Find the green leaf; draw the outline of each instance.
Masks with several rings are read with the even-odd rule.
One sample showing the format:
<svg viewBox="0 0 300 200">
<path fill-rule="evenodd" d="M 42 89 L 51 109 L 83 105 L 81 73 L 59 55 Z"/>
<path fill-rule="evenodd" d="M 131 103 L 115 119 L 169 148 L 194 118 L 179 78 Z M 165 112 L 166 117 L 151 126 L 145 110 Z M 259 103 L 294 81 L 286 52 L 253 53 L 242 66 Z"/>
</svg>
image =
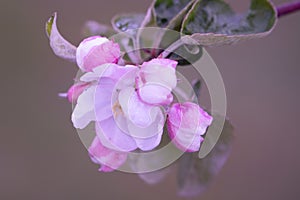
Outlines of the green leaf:
<svg viewBox="0 0 300 200">
<path fill-rule="evenodd" d="M 277 20 L 276 10 L 268 0 L 252 0 L 250 8 L 248 12 L 243 14 L 238 14 L 234 13 L 230 6 L 221 0 L 197 0 L 185 18 L 181 30 L 182 34 L 190 35 L 194 42 L 199 45 L 210 46 L 226 45 L 235 43 L 241 41 L 263 37 L 269 34 L 273 29 Z M 191 41 L 187 41 L 189 44 Z"/>
<path fill-rule="evenodd" d="M 116 33 L 115 32 L 112 28 L 106 25 L 98 23 L 98 22 L 90 20 L 85 23 L 83 27 L 83 35 L 86 37 L 94 36 L 98 35 L 100 36 L 109 37 Z"/>
<path fill-rule="evenodd" d="M 149 27 L 156 27 L 167 28 L 165 29 L 153 29 L 151 34 L 152 38 L 151 40 L 152 42 L 151 47 L 155 49 L 161 48 L 160 43 L 164 41 L 167 37 L 164 35 L 168 34 L 168 29 L 173 30 L 179 31 L 184 17 L 193 4 L 194 0 L 154 0 L 148 9 L 147 13 L 143 22 L 141 26 L 142 28 Z M 149 46 L 144 44 L 146 40 L 143 38 L 150 38 L 143 35 L 148 31 L 143 30 L 139 30 L 138 36 L 139 40 L 139 44 L 143 49 L 143 46 Z M 173 40 L 169 42 L 172 43 L 176 41 L 176 40 Z M 175 39 L 177 38 L 171 37 Z"/>
<path fill-rule="evenodd" d="M 229 155 L 232 146 L 233 136 L 233 129 L 231 124 L 226 120 L 224 128 L 217 143 L 216 144 L 213 149 L 205 158 L 199 159 L 197 152 L 191 153 L 186 153 L 181 157 L 179 161 L 178 176 L 177 175 L 178 183 L 178 194 L 182 196 L 189 197 L 198 195 L 205 191 L 208 186 L 216 175 L 217 175 L 224 165 Z"/>
<path fill-rule="evenodd" d="M 46 23 L 46 33 L 49 38 L 52 30 L 52 26 L 54 21 L 54 19 L 56 15 L 56 14 L 55 12 L 54 16 L 51 16 Z"/>
<path fill-rule="evenodd" d="M 145 16 L 144 14 L 123 14 L 121 15 L 117 15 L 112 18 L 112 25 L 114 29 L 118 32 L 125 32 L 135 36 L 136 33 L 136 29 L 140 28 Z"/>
<path fill-rule="evenodd" d="M 156 0 L 154 4 L 154 7 L 157 24 L 160 27 L 172 29 L 179 30 L 180 28 L 181 23 L 185 15 L 191 7 L 194 1 L 188 0 Z"/>
<path fill-rule="evenodd" d="M 46 33 L 49 39 L 51 48 L 56 55 L 64 59 L 74 62 L 76 62 L 76 47 L 62 37 L 57 28 L 56 22 L 57 20 L 57 15 L 55 12 L 54 15 L 50 17 L 46 24 Z"/>
<path fill-rule="evenodd" d="M 165 49 L 181 37 L 179 32 L 174 33 L 175 31 L 179 31 L 184 17 L 192 6 L 195 0 L 154 0 L 148 10 L 144 20 L 141 26 L 142 28 L 153 27 L 161 27 L 154 29 L 156 28 L 146 30 L 144 29 L 139 30 L 138 37 L 139 47 L 143 48 L 145 47 L 154 49 Z M 159 53 L 159 50 L 156 52 Z"/>
</svg>

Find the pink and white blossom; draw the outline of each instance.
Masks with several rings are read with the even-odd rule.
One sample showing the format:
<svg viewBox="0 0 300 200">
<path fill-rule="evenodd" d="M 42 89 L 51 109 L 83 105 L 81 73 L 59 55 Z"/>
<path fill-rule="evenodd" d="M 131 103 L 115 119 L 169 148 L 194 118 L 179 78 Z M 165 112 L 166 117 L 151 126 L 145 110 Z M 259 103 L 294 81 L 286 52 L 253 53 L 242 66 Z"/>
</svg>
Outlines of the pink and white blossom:
<svg viewBox="0 0 300 200">
<path fill-rule="evenodd" d="M 117 63 L 120 56 L 120 48 L 118 44 L 113 42 L 109 40 L 105 37 L 95 36 L 84 39 L 81 43 L 80 43 L 76 51 L 76 59 L 78 67 L 83 71 L 86 72 L 92 71 L 92 69 L 106 63 Z"/>
<path fill-rule="evenodd" d="M 173 142 L 177 147 L 183 151 L 192 152 L 199 151 L 201 142 L 204 140 L 202 136 L 204 135 L 206 131 L 208 126 L 212 123 L 213 118 L 206 112 L 196 104 L 189 102 L 183 103 L 177 103 L 173 104 L 168 113 L 168 117 L 167 121 L 168 131 L 169 135 Z"/>
<path fill-rule="evenodd" d="M 96 135 L 88 150 L 90 156 L 93 162 L 100 165 L 99 171 L 109 172 L 117 169 L 126 162 L 128 153 L 137 149 L 148 151 L 155 149 L 160 144 L 166 119 L 169 137 L 176 146 L 183 151 L 192 152 L 199 151 L 205 132 L 212 122 L 213 118 L 196 104 L 190 102 L 180 103 L 176 103 L 170 106 L 173 101 L 173 96 L 172 92 L 175 88 L 177 84 L 176 69 L 178 62 L 173 60 L 158 58 L 145 62 L 140 65 L 129 65 L 121 66 L 119 61 L 121 54 L 119 45 L 109 40 L 105 37 L 98 36 L 94 36 L 85 39 L 81 42 L 76 50 L 76 63 L 83 73 L 78 82 L 71 86 L 67 93 L 59 94 L 63 97 L 67 97 L 70 102 L 76 103 L 71 118 L 74 127 L 80 129 L 87 127 L 89 123 L 94 122 Z M 72 60 L 75 61 L 75 47 L 72 47 Z"/>
<path fill-rule="evenodd" d="M 85 72 L 80 78 L 80 82 L 72 86 L 69 90 L 67 96 L 69 100 L 77 103 L 72 114 L 72 121 L 75 128 L 83 129 L 91 122 L 95 122 L 95 126 L 96 136 L 89 150 L 91 158 L 94 162 L 101 165 L 100 171 L 112 171 L 122 165 L 126 160 L 128 152 L 140 149 L 144 151 L 148 151 L 156 148 L 160 143 L 167 114 L 167 123 L 169 135 L 175 145 L 181 150 L 190 152 L 199 151 L 201 143 L 207 128 L 212 122 L 212 117 L 196 104 L 190 102 L 180 103 L 176 103 L 169 107 L 173 100 L 172 90 L 176 87 L 177 82 L 176 71 L 177 62 L 169 59 L 153 59 L 139 66 L 129 65 L 121 66 L 117 64 L 120 54 L 120 49 L 118 45 L 103 37 L 96 36 L 84 40 L 77 49 L 76 59 L 79 67 Z"/>
<path fill-rule="evenodd" d="M 135 87 L 136 79 L 139 73 L 142 69 L 131 65 L 121 66 L 112 64 L 104 64 L 95 68 L 90 72 L 83 75 L 80 80 L 84 82 L 94 83 L 80 95 L 72 115 L 72 119 L 73 123 L 76 128 L 84 128 L 89 122 L 96 121 L 96 132 L 103 145 L 108 148 L 120 151 L 131 151 L 138 148 L 145 151 L 154 149 L 160 143 L 165 119 L 164 109 L 160 105 L 150 104 L 142 101 Z M 158 69 L 151 69 L 152 66 L 155 68 L 158 65 L 153 65 L 147 67 L 149 71 L 153 72 Z M 171 90 L 174 84 L 165 82 L 166 85 L 172 85 L 168 88 Z M 161 61 L 166 64 L 166 58 Z M 150 100 L 144 95 L 144 100 Z M 157 59 L 156 63 L 159 63 L 159 59 Z"/>
</svg>

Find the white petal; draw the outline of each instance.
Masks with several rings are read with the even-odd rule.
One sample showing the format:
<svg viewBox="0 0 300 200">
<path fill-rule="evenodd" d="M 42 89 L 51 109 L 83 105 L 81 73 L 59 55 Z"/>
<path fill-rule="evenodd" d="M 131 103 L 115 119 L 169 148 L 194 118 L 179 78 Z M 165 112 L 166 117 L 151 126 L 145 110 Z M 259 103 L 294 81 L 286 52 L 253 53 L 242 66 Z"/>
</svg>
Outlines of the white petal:
<svg viewBox="0 0 300 200">
<path fill-rule="evenodd" d="M 159 111 L 157 115 L 155 120 L 150 126 L 143 128 L 137 126 L 132 123 L 128 122 L 128 128 L 130 133 L 134 138 L 136 142 L 138 147 L 142 150 L 146 151 L 151 150 L 158 146 L 161 140 L 161 139 L 163 132 L 163 128 L 165 120 L 165 118 L 161 110 Z"/>
<path fill-rule="evenodd" d="M 87 89 L 78 97 L 77 104 L 74 109 L 72 115 L 72 121 L 75 128 L 83 129 L 83 128 L 87 126 L 90 122 L 95 120 L 94 107 L 94 102 L 95 92 L 96 86 L 92 86 Z"/>
<path fill-rule="evenodd" d="M 156 65 L 152 66 L 149 66 L 145 67 L 140 71 L 144 73 L 145 77 L 147 83 L 151 83 L 160 84 L 164 87 L 172 89 L 173 88 L 176 86 L 177 80 L 175 72 L 175 69 L 170 67 L 166 67 L 161 65 Z"/>
<path fill-rule="evenodd" d="M 123 121 L 119 119 L 117 124 L 113 116 L 109 118 L 100 122 L 96 123 L 96 129 L 97 135 L 101 141 L 102 144 L 108 148 L 113 149 L 119 151 L 131 151 L 136 149 L 137 147 L 136 143 L 132 137 L 128 134 L 128 131 L 124 130 L 124 127 L 122 127 L 122 131 L 118 126 L 118 122 Z"/>
<path fill-rule="evenodd" d="M 162 86 L 160 85 L 152 84 L 148 84 L 138 89 L 139 98 L 140 97 L 142 101 L 152 105 L 166 105 L 170 104 L 173 100 L 173 96 L 170 89 Z"/>
<path fill-rule="evenodd" d="M 84 75 L 80 77 L 80 80 L 84 82 L 98 81 L 100 77 L 108 77 L 115 80 L 115 81 L 119 81 L 121 77 L 129 73 L 130 72 L 135 71 L 135 74 L 138 69 L 136 66 L 128 65 L 124 66 L 120 66 L 116 64 L 112 63 L 106 63 L 108 64 L 103 64 L 93 69 L 92 72 L 88 72 L 84 74 Z M 127 77 L 126 77 L 127 79 L 129 78 Z M 131 78 L 132 79 L 134 80 L 135 79 Z"/>
<path fill-rule="evenodd" d="M 108 78 L 101 78 L 100 81 L 99 81 L 96 89 L 94 99 L 95 97 L 95 101 L 94 101 L 96 120 L 99 121 L 106 119 L 111 116 L 112 116 L 112 96 L 115 85 L 115 83 L 112 79 Z"/>
<path fill-rule="evenodd" d="M 142 127 L 147 127 L 153 123 L 159 110 L 159 108 L 146 104 L 141 101 L 140 100 L 134 88 L 130 87 L 127 88 L 122 90 L 119 95 L 119 102 L 125 115 L 131 122 L 137 126 Z"/>
</svg>

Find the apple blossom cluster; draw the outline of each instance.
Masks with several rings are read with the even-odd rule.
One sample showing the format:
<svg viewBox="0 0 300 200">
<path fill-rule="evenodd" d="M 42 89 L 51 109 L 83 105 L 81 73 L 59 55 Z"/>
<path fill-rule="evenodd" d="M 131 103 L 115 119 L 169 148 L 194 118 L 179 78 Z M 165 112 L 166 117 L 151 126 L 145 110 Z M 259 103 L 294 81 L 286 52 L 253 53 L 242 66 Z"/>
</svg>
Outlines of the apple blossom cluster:
<svg viewBox="0 0 300 200">
<path fill-rule="evenodd" d="M 168 134 L 171 141 L 176 147 L 185 152 L 192 152 L 199 151 L 201 143 L 207 128 L 212 122 L 212 117 L 196 104 L 188 101 L 183 103 L 173 101 L 174 97 L 172 92 L 176 87 L 177 82 L 176 71 L 177 61 L 160 58 L 156 58 L 138 65 L 121 65 L 121 53 L 119 45 L 111 41 L 104 37 L 94 36 L 86 39 L 81 42 L 76 51 L 76 59 L 78 67 L 84 72 L 77 82 L 68 90 L 67 97 L 69 101 L 75 103 L 75 107 L 72 114 L 72 121 L 75 128 L 83 129 L 92 121 L 95 125 L 95 129 L 96 135 L 88 150 L 92 161 L 100 165 L 100 171 L 108 172 L 117 169 L 126 161 L 128 153 L 136 150 L 149 151 L 155 149 L 160 144 L 165 125 L 167 126 Z"/>
</svg>

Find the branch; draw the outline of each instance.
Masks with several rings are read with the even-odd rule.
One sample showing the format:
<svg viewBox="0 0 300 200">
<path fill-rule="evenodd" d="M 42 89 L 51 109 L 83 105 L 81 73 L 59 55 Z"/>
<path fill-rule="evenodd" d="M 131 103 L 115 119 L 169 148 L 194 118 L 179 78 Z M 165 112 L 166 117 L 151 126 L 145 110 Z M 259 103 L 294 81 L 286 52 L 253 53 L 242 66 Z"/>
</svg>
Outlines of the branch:
<svg viewBox="0 0 300 200">
<path fill-rule="evenodd" d="M 276 6 L 277 12 L 277 16 L 280 17 L 297 11 L 300 10 L 300 1 L 295 1 L 297 2 L 292 2 L 283 4 L 278 6 L 277 8 Z"/>
</svg>

